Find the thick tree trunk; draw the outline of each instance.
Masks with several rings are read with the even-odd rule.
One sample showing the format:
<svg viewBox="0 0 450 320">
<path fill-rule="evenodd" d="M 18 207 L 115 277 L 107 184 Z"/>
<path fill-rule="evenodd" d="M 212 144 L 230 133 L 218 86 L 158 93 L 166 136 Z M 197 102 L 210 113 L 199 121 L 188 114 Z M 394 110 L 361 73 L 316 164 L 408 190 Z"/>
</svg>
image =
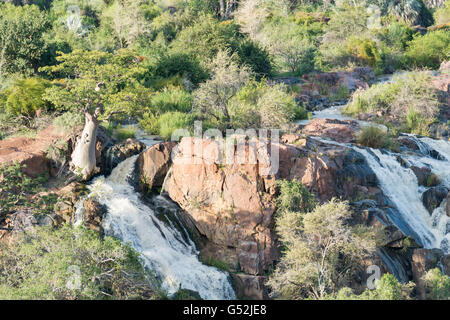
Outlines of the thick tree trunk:
<svg viewBox="0 0 450 320">
<path fill-rule="evenodd" d="M 81 137 L 77 140 L 76 145 L 72 154 L 72 163 L 75 168 L 76 172 L 82 174 L 84 179 L 88 179 L 99 170 L 96 166 L 96 142 L 98 126 L 98 122 L 96 117 L 86 112 L 85 115 L 85 125 Z"/>
</svg>

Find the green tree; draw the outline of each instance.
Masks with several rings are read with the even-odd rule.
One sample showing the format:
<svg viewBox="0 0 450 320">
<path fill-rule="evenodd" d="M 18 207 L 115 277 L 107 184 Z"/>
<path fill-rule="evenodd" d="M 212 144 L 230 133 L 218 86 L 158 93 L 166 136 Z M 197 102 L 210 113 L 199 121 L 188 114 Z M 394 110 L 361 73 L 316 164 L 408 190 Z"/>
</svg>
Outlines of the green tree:
<svg viewBox="0 0 450 320">
<path fill-rule="evenodd" d="M 77 142 L 72 157 L 72 162 L 76 170 L 86 178 L 90 177 L 96 170 L 95 149 L 97 131 L 100 120 L 107 120 L 116 118 L 120 116 L 134 114 L 140 111 L 135 108 L 139 105 L 143 107 L 148 103 L 149 91 L 140 84 L 139 80 L 147 70 L 141 64 L 141 59 L 132 52 L 127 50 L 121 50 L 114 54 L 97 51 L 88 51 L 76 50 L 71 53 L 62 55 L 57 58 L 59 64 L 55 66 L 45 67 L 41 70 L 54 74 L 65 76 L 68 80 L 62 80 L 61 84 L 47 89 L 45 99 L 51 102 L 58 108 L 65 111 L 76 110 L 85 114 L 85 125 L 81 139 Z"/>
<path fill-rule="evenodd" d="M 49 21 L 45 13 L 40 11 L 37 6 L 15 6 L 11 4 L 6 4 L 0 3 L 0 77 L 6 74 L 19 72 L 26 74 L 31 74 L 37 67 L 40 58 L 45 49 L 44 46 L 43 34 L 49 27 Z"/>
<path fill-rule="evenodd" d="M 286 299 L 302 299 L 306 298 L 321 299 L 343 287 L 354 275 L 363 259 L 373 253 L 375 249 L 375 234 L 368 228 L 361 225 L 351 226 L 347 223 L 352 214 L 345 202 L 333 199 L 329 202 L 316 207 L 313 211 L 305 213 L 289 211 L 282 211 L 276 219 L 276 229 L 285 248 L 282 258 L 275 271 L 268 281 L 268 285 L 272 288 L 272 296 Z"/>
<path fill-rule="evenodd" d="M 53 299 L 57 300 L 92 299 L 153 299 L 160 296 L 159 285 L 151 273 L 146 270 L 138 253 L 128 245 L 123 245 L 118 240 L 108 237 L 101 239 L 98 233 L 81 227 L 77 228 L 67 225 L 58 229 L 53 229 L 42 227 L 29 230 L 16 236 L 14 243 L 8 246 L 1 244 L 0 267 L 0 299 Z"/>
<path fill-rule="evenodd" d="M 376 289 L 366 289 L 362 294 L 358 295 L 353 293 L 352 289 L 346 287 L 339 290 L 339 291 L 336 295 L 332 295 L 326 298 L 328 299 L 345 300 L 410 300 L 412 291 L 414 287 L 414 283 L 412 282 L 405 284 L 401 283 L 396 279 L 394 275 L 387 273 L 382 276 L 380 280 L 376 280 Z"/>
<path fill-rule="evenodd" d="M 424 282 L 425 288 L 427 292 L 427 298 L 434 300 L 450 300 L 450 277 L 442 273 L 438 268 L 434 268 L 426 272 L 426 274 L 421 278 Z"/>
</svg>

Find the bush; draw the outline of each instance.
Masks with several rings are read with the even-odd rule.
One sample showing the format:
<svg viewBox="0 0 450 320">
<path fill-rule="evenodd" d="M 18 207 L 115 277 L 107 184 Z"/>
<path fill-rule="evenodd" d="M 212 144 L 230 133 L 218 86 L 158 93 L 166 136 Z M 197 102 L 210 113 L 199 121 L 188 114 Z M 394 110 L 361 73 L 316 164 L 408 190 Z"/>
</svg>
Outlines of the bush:
<svg viewBox="0 0 450 320">
<path fill-rule="evenodd" d="M 383 148 L 390 149 L 394 148 L 394 144 L 391 138 L 388 133 L 384 132 L 383 130 L 378 127 L 374 126 L 364 127 L 357 135 L 357 140 L 358 144 L 368 147 L 373 148 Z"/>
<path fill-rule="evenodd" d="M 313 194 L 312 194 L 302 185 L 300 181 L 295 179 L 291 181 L 285 180 L 279 181 L 280 193 L 277 199 L 277 211 L 285 211 L 300 212 L 304 213 L 309 212 L 313 210 L 317 203 Z"/>
<path fill-rule="evenodd" d="M 6 99 L 5 104 L 6 110 L 10 115 L 20 116 L 33 117 L 38 109 L 44 112 L 51 108 L 51 104 L 43 99 L 43 95 L 46 89 L 52 85 L 49 81 L 39 78 L 28 78 L 26 79 L 16 80 L 12 86 L 4 91 L 3 94 Z"/>
<path fill-rule="evenodd" d="M 425 67 L 433 69 L 438 69 L 442 61 L 449 59 L 450 53 L 450 32 L 447 30 L 438 30 L 429 32 L 422 36 L 418 35 L 412 41 L 408 43 L 408 47 L 406 52 L 406 56 L 410 65 L 416 67 Z"/>
<path fill-rule="evenodd" d="M 170 89 L 166 88 L 162 92 L 156 93 L 151 99 L 151 107 L 154 113 L 161 114 L 172 111 L 190 112 L 192 108 L 193 99 L 192 94 L 186 91 L 179 88 L 174 88 Z"/>
<path fill-rule="evenodd" d="M 343 288 L 335 295 L 328 297 L 328 299 L 343 300 L 409 300 L 412 298 L 410 296 L 414 286 L 412 282 L 405 284 L 400 283 L 395 277 L 394 275 L 386 273 L 377 282 L 377 288 L 373 290 L 367 289 L 360 295 L 355 295 L 350 288 Z"/>
<path fill-rule="evenodd" d="M 361 225 L 351 226 L 347 223 L 352 215 L 346 203 L 333 199 L 329 202 L 316 207 L 313 211 L 300 215 L 296 212 L 286 211 L 281 212 L 276 219 L 276 229 L 285 248 L 283 255 L 275 271 L 267 283 L 272 290 L 272 296 L 284 299 L 322 299 L 342 288 L 349 280 L 353 278 L 364 258 L 371 255 L 375 250 L 375 234 L 369 229 Z"/>
<path fill-rule="evenodd" d="M 450 1 L 448 0 L 446 0 L 444 6 L 441 7 L 436 9 L 434 13 L 434 18 L 435 22 L 437 25 L 446 24 L 450 23 Z"/>
<path fill-rule="evenodd" d="M 137 252 L 128 245 L 123 245 L 117 240 L 110 237 L 101 238 L 96 232 L 82 228 L 74 228 L 68 225 L 59 229 L 39 228 L 31 230 L 24 234 L 20 234 L 13 244 L 7 246 L 3 245 L 0 260 L 0 299 L 54 299 L 58 300 L 97 299 L 152 299 L 159 296 L 159 287 L 153 275 L 145 269 Z"/>
<path fill-rule="evenodd" d="M 437 267 L 426 272 L 422 279 L 424 282 L 427 293 L 427 298 L 435 300 L 450 300 L 450 277 L 442 273 Z"/>
<path fill-rule="evenodd" d="M 378 111 L 389 116 L 388 120 L 393 119 L 399 122 L 402 129 L 415 133 L 426 135 L 429 124 L 434 121 L 439 112 L 439 102 L 437 94 L 431 82 L 431 77 L 429 73 L 424 71 L 416 71 L 394 76 L 391 83 L 383 83 L 374 85 L 366 90 L 359 90 L 354 93 L 350 102 L 344 109 L 344 113 L 356 116 L 360 113 L 373 113 Z"/>
<path fill-rule="evenodd" d="M 197 58 L 181 52 L 173 51 L 168 54 L 163 55 L 156 63 L 154 73 L 155 78 L 168 78 L 176 76 L 185 77 L 195 86 L 207 79 L 207 71 L 202 68 Z"/>
<path fill-rule="evenodd" d="M 134 138 L 136 133 L 137 129 L 132 127 L 122 127 L 119 125 L 114 131 L 114 136 L 120 141 L 122 141 L 130 138 Z"/>
<path fill-rule="evenodd" d="M 349 40 L 347 47 L 347 53 L 353 56 L 359 60 L 365 65 L 369 65 L 373 68 L 379 64 L 381 60 L 381 58 L 378 47 L 374 41 L 370 39 L 361 39 L 354 37 Z"/>
<path fill-rule="evenodd" d="M 179 112 L 169 112 L 160 116 L 158 120 L 159 135 L 167 140 L 171 138 L 173 132 L 177 129 L 187 129 L 188 131 L 192 131 L 191 129 L 193 125 L 194 120 L 192 115 Z"/>
</svg>

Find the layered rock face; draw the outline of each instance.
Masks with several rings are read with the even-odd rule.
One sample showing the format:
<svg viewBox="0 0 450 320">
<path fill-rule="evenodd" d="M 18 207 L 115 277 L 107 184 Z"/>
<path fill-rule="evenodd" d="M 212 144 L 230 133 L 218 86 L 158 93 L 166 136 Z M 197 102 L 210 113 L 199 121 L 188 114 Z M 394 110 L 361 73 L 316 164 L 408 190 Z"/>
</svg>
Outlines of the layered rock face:
<svg viewBox="0 0 450 320">
<path fill-rule="evenodd" d="M 192 138 L 184 138 L 176 148 L 170 175 L 166 181 L 165 189 L 171 198 L 191 215 L 199 232 L 206 237 L 214 244 L 220 247 L 225 256 L 220 257 L 236 270 L 240 269 L 246 273 L 254 275 L 261 274 L 271 266 L 272 262 L 278 258 L 274 238 L 271 232 L 273 220 L 272 216 L 275 210 L 272 202 L 273 198 L 275 178 L 266 171 L 261 169 L 271 167 L 269 163 L 254 154 L 257 150 L 247 146 L 244 152 L 246 158 L 255 157 L 245 163 L 222 164 L 220 147 L 217 141 Z M 193 151 L 198 145 L 204 152 L 198 153 Z M 268 156 L 267 152 L 262 156 Z"/>
</svg>

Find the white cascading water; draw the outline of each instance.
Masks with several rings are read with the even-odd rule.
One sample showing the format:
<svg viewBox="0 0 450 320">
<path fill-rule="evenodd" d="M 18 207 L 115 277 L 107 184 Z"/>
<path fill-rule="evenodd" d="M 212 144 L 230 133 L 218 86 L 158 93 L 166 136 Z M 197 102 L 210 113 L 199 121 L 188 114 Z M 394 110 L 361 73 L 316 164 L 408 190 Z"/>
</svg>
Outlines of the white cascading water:
<svg viewBox="0 0 450 320">
<path fill-rule="evenodd" d="M 379 185 L 383 192 L 397 209 L 388 213 L 392 221 L 405 233 L 412 236 L 426 248 L 440 248 L 446 253 L 450 253 L 450 218 L 446 213 L 447 199 L 443 200 L 440 206 L 435 209 L 431 215 L 422 203 L 422 193 L 428 189 L 419 185 L 417 178 L 412 169 L 403 167 L 398 160 L 399 155 L 410 165 L 421 167 L 429 167 L 438 178 L 442 185 L 450 189 L 450 141 L 436 140 L 424 137 L 419 138 L 413 135 L 408 135 L 419 146 L 421 154 L 399 154 L 368 148 L 360 148 L 350 144 L 344 144 L 321 138 L 314 139 L 333 144 L 349 147 L 363 155 L 379 181 Z M 439 153 L 439 160 L 431 157 L 431 150 Z"/>
<path fill-rule="evenodd" d="M 117 237 L 124 243 L 130 243 L 132 247 L 141 253 L 147 267 L 155 272 L 162 283 L 162 287 L 167 290 L 169 294 L 173 294 L 180 288 L 197 291 L 203 299 L 235 299 L 235 294 L 229 280 L 229 275 L 213 267 L 206 266 L 199 261 L 197 255 L 198 253 L 192 241 L 186 242 L 180 232 L 175 228 L 168 226 L 157 218 L 154 211 L 141 201 L 138 194 L 128 180 L 135 168 L 135 164 L 138 156 L 134 156 L 122 162 L 114 169 L 109 177 L 97 177 L 89 187 L 91 194 L 87 197 L 95 197 L 99 202 L 107 207 L 108 212 L 103 221 L 103 225 L 106 235 Z"/>
<path fill-rule="evenodd" d="M 384 193 L 393 203 L 397 209 L 400 216 L 396 217 L 391 217 L 400 229 L 406 233 L 415 235 L 416 240 L 420 241 L 425 248 L 441 248 L 445 251 L 449 250 L 444 239 L 448 238 L 448 234 L 446 237 L 446 225 L 448 218 L 441 214 L 442 222 L 437 225 L 433 222 L 433 218 L 423 204 L 421 199 L 423 191 L 419 186 L 417 178 L 412 170 L 408 168 L 402 167 L 398 160 L 396 154 L 385 153 L 375 149 L 365 149 L 354 147 L 352 148 L 365 156 L 367 162 L 376 175 L 380 186 Z"/>
</svg>

